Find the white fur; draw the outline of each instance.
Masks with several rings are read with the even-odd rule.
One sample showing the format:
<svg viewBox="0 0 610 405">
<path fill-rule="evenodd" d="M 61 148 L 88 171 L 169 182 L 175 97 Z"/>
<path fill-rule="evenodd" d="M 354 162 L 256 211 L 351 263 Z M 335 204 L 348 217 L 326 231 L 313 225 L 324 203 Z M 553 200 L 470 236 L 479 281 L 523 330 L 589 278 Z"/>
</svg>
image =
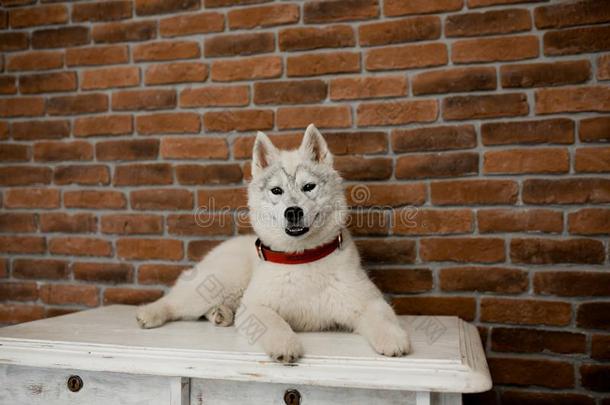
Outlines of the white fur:
<svg viewBox="0 0 610 405">
<path fill-rule="evenodd" d="M 170 320 L 197 319 L 203 315 L 220 326 L 232 325 L 234 315 L 238 329 L 253 316 L 265 329 L 258 341 L 274 361 L 293 362 L 303 355 L 303 349 L 295 331 L 316 331 L 337 328 L 351 330 L 364 336 L 378 353 L 390 356 L 404 355 L 410 350 L 407 333 L 400 327 L 393 311 L 362 268 L 356 247 L 345 226 L 347 208 L 340 176 L 332 167 L 332 156 L 322 136 L 312 124 L 306 130 L 301 147 L 294 151 L 278 151 L 264 133 L 258 133 L 253 152 L 253 178 L 248 189 L 250 216 L 253 228 L 264 244 L 277 251 L 297 252 L 316 247 L 333 240 L 340 232 L 343 237 L 342 247 L 319 261 L 297 265 L 277 264 L 261 260 L 257 255 L 254 244 L 257 236 L 239 236 L 224 242 L 214 249 L 194 268 L 183 273 L 169 293 L 158 301 L 138 308 L 137 320 L 143 328 L 157 327 Z M 311 229 L 306 234 L 296 237 L 287 235 L 285 231 L 284 209 L 291 206 L 298 206 L 304 209 L 304 223 Z M 313 182 L 317 185 L 311 192 L 303 192 L 302 186 Z M 282 195 L 275 195 L 269 190 L 280 186 L 284 191 Z"/>
</svg>

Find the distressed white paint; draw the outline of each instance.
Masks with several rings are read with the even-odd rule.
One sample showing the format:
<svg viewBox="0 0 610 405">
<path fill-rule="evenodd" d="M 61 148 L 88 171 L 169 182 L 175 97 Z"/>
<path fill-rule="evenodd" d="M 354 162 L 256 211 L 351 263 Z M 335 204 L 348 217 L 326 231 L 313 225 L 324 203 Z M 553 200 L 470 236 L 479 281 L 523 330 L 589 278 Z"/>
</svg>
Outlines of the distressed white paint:
<svg viewBox="0 0 610 405">
<path fill-rule="evenodd" d="M 144 330 L 139 328 L 135 319 L 135 306 L 110 306 L 88 311 L 13 326 L 0 329 L 0 364 L 145 375 L 174 377 L 166 388 L 171 398 L 166 403 L 185 404 L 189 389 L 188 379 L 217 380 L 338 388 L 409 391 L 404 396 L 416 391 L 454 393 L 487 391 L 492 385 L 484 355 L 476 328 L 454 317 L 401 317 L 401 323 L 410 333 L 413 353 L 403 358 L 388 358 L 376 354 L 362 337 L 354 334 L 333 332 L 299 334 L 307 353 L 295 366 L 287 366 L 272 362 L 256 344 L 252 345 L 232 328 L 218 328 L 207 322 L 176 322 L 157 329 Z M 432 396 L 431 403 L 459 403 L 459 395 Z M 317 395 L 325 395 L 321 389 Z"/>
</svg>

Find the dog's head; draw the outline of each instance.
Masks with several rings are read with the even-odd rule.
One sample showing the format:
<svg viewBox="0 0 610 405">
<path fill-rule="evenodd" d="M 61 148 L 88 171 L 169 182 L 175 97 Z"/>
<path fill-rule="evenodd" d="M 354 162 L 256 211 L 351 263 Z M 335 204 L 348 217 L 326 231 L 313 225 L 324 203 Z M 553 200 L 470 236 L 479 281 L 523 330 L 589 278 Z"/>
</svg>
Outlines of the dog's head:
<svg viewBox="0 0 610 405">
<path fill-rule="evenodd" d="M 341 177 L 332 165 L 333 158 L 323 137 L 313 124 L 306 129 L 300 148 L 286 152 L 278 150 L 264 133 L 258 132 L 253 150 L 252 177 L 248 190 L 248 203 L 250 211 L 250 220 L 255 231 L 264 243 L 273 249 L 291 252 L 300 251 L 318 246 L 334 239 L 345 224 L 347 211 Z"/>
</svg>

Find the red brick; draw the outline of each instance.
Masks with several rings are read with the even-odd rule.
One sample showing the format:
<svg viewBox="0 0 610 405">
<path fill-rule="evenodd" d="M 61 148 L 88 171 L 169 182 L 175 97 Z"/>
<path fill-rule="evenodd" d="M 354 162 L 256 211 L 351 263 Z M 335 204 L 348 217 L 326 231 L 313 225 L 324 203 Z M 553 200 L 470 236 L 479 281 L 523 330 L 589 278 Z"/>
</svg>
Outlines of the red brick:
<svg viewBox="0 0 610 405">
<path fill-rule="evenodd" d="M 146 69 L 145 78 L 145 83 L 148 85 L 171 84 L 177 83 L 202 82 L 206 80 L 208 76 L 208 68 L 205 64 L 194 62 L 182 62 L 178 63 L 152 65 Z"/>
<path fill-rule="evenodd" d="M 118 288 L 107 288 L 104 292 L 104 305 L 116 304 L 139 305 L 155 301 L 163 296 L 163 291 L 155 289 L 140 289 Z"/>
<path fill-rule="evenodd" d="M 497 384 L 504 384 L 530 386 L 531 385 L 553 388 L 570 388 L 574 387 L 574 368 L 570 362 L 541 359 L 507 358 L 490 358 L 488 362 L 493 381 Z"/>
<path fill-rule="evenodd" d="M 433 182 L 431 185 L 431 196 L 432 202 L 436 205 L 478 205 L 501 204 L 513 204 L 517 202 L 518 186 L 516 182 L 509 180 L 463 180 L 459 181 L 445 181 Z"/>
<path fill-rule="evenodd" d="M 584 208 L 576 212 L 572 212 L 568 214 L 568 224 L 570 234 L 594 235 L 598 234 L 603 235 L 610 233 L 610 210 L 601 208 Z"/>
<path fill-rule="evenodd" d="M 420 240 L 420 257 L 425 261 L 445 261 L 466 262 L 489 263 L 504 261 L 505 257 L 504 240 L 497 238 L 431 238 Z"/>
<path fill-rule="evenodd" d="M 480 233 L 517 232 L 538 232 L 561 233 L 563 229 L 563 216 L 561 212 L 547 209 L 524 209 L 520 210 L 510 209 L 488 209 L 486 210 L 479 210 L 477 214 L 477 221 Z"/>
<path fill-rule="evenodd" d="M 536 27 L 540 29 L 549 28 L 559 28 L 580 25 L 586 25 L 610 21 L 610 10 L 601 2 L 593 0 L 585 0 L 572 3 L 558 4 L 536 8 L 534 14 Z"/>
<path fill-rule="evenodd" d="M 173 182 L 172 169 L 169 164 L 159 163 L 152 163 L 150 164 L 140 164 L 120 165 L 115 168 L 114 181 L 114 186 L 136 186 L 145 185 L 170 184 Z"/>
<path fill-rule="evenodd" d="M 285 129 L 306 128 L 310 123 L 315 122 L 318 128 L 343 128 L 351 126 L 352 121 L 351 110 L 348 106 L 316 106 L 312 107 L 282 107 L 277 110 L 277 127 L 280 129 Z"/>
<path fill-rule="evenodd" d="M 36 26 L 47 25 L 63 24 L 68 22 L 68 10 L 66 6 L 57 4 L 58 5 L 48 5 L 28 8 L 14 9 L 9 11 L 9 21 L 11 28 L 27 28 Z"/>
<path fill-rule="evenodd" d="M 89 28 L 82 26 L 71 26 L 59 28 L 37 30 L 32 33 L 32 46 L 34 49 L 47 48 L 65 48 L 75 46 L 84 45 L 90 43 Z"/>
<path fill-rule="evenodd" d="M 438 104 L 436 100 L 416 100 L 412 101 L 400 101 L 359 104 L 357 110 L 357 124 L 359 127 L 392 125 L 399 125 L 417 122 L 431 122 L 436 120 L 438 116 Z"/>
<path fill-rule="evenodd" d="M 200 0 L 135 0 L 135 8 L 137 16 L 149 15 L 164 14 L 177 12 L 191 10 L 196 10 L 201 8 Z"/>
<path fill-rule="evenodd" d="M 495 174 L 504 173 L 513 174 L 536 173 L 548 173 L 552 174 L 563 173 L 568 173 L 570 165 L 568 150 L 563 148 L 546 148 L 542 149 L 515 149 L 496 151 L 489 151 L 485 153 L 483 171 L 487 174 Z"/>
<path fill-rule="evenodd" d="M 36 184 L 49 184 L 51 180 L 51 169 L 47 167 L 25 166 L 4 166 L 0 168 L 0 185 L 5 186 L 31 185 Z"/>
<path fill-rule="evenodd" d="M 254 84 L 254 102 L 257 104 L 304 104 L 320 102 L 326 98 L 327 90 L 327 84 L 321 80 L 308 80 L 304 81 L 296 80 L 294 81 L 282 81 L 260 82 Z M 246 104 L 248 103 L 248 88 L 244 86 L 243 91 L 231 91 L 231 93 L 225 95 L 224 98 L 231 97 L 238 98 L 239 102 Z M 223 97 L 219 95 L 221 100 Z M 242 90 L 240 86 L 239 90 Z"/>
<path fill-rule="evenodd" d="M 16 77 L 14 76 L 0 76 L 0 94 L 16 94 L 17 92 Z"/>
<path fill-rule="evenodd" d="M 594 359 L 601 360 L 610 360 L 610 335 L 592 335 L 591 357 Z"/>
<path fill-rule="evenodd" d="M 46 141 L 44 142 L 39 142 L 34 145 L 34 160 L 46 162 L 50 161 L 93 160 L 93 149 L 90 143 L 83 141 L 64 142 L 58 141 Z"/>
<path fill-rule="evenodd" d="M 50 239 L 49 244 L 49 252 L 52 254 L 66 255 L 83 256 L 112 256 L 112 245 L 109 241 L 97 238 L 79 237 L 55 237 Z"/>
<path fill-rule="evenodd" d="M 426 188 L 424 184 L 420 183 L 392 184 L 391 185 L 382 183 L 380 184 L 367 184 L 366 186 L 358 185 L 348 186 L 346 190 L 347 201 L 350 206 L 363 207 L 397 207 L 407 205 L 422 205 L 426 200 Z"/>
<path fill-rule="evenodd" d="M 351 52 L 332 52 L 334 53 L 312 54 L 307 54 L 287 57 L 287 77 L 302 77 L 341 73 L 352 73 L 360 71 L 360 58 L 359 54 Z"/>
<path fill-rule="evenodd" d="M 463 8 L 463 0 L 412 0 L 407 2 L 402 0 L 385 0 L 384 5 L 384 14 L 387 16 L 396 16 L 412 14 L 434 13 L 450 11 L 457 11 Z"/>
<path fill-rule="evenodd" d="M 298 6 L 294 4 L 277 4 L 273 5 L 246 8 L 242 9 L 230 10 L 228 14 L 229 25 L 230 29 L 249 29 L 259 27 L 267 27 L 294 23 L 298 21 L 300 15 Z"/>
<path fill-rule="evenodd" d="M 280 51 L 291 51 L 308 50 L 326 48 L 335 48 L 350 47 L 355 45 L 355 39 L 354 32 L 351 26 L 345 25 L 333 25 L 335 26 L 311 27 L 299 27 L 283 29 L 279 33 L 278 43 Z"/>
<path fill-rule="evenodd" d="M 597 60 L 597 80 L 610 80 L 610 54 L 606 54 L 600 56 Z"/>
<path fill-rule="evenodd" d="M 331 100 L 344 100 L 361 99 L 378 98 L 398 96 L 405 96 L 407 92 L 407 81 L 405 76 L 376 76 L 374 77 L 357 77 L 337 78 L 332 80 L 330 84 L 330 96 Z"/>
<path fill-rule="evenodd" d="M 546 114 L 562 112 L 586 112 L 590 111 L 597 112 L 606 112 L 610 111 L 610 87 L 602 86 L 592 86 L 588 87 L 575 87 L 552 89 L 541 89 L 536 92 L 536 114 Z"/>
<path fill-rule="evenodd" d="M 559 179 L 555 180 L 545 179 L 528 179 L 523 182 L 522 196 L 523 202 L 530 204 L 572 204 L 595 203 L 605 203 L 610 202 L 610 180 L 599 178 L 574 178 L 572 179 Z"/>
<path fill-rule="evenodd" d="M 250 55 L 264 53 L 273 52 L 275 48 L 274 36 L 273 33 L 245 33 L 241 34 L 218 35 L 206 38 L 204 44 L 205 52 L 204 50 L 205 57 L 233 56 L 238 55 Z"/>
<path fill-rule="evenodd" d="M 133 260 L 171 260 L 173 261 L 182 259 L 183 255 L 183 245 L 181 240 L 165 239 L 147 239 L 123 238 L 116 241 L 117 253 L 118 257 L 122 259 Z"/>
<path fill-rule="evenodd" d="M 505 65 L 501 67 L 501 80 L 503 88 L 522 88 L 552 86 L 587 82 L 591 75 L 591 65 L 589 61 L 582 60 L 580 61 L 573 61 L 546 63 Z"/>
<path fill-rule="evenodd" d="M 60 193 L 58 189 L 42 188 L 19 188 L 6 191 L 4 202 L 7 208 L 58 208 L 60 205 Z"/>
<path fill-rule="evenodd" d="M 407 69 L 421 68 L 443 65 L 448 63 L 447 45 L 440 43 L 432 43 L 428 44 L 418 44 L 379 48 L 370 50 L 366 53 L 365 60 L 365 66 L 368 71 Z"/>
<path fill-rule="evenodd" d="M 0 117 L 27 117 L 44 115 L 45 107 L 45 100 L 41 97 L 13 97 L 11 98 L 6 98 L 0 99 Z"/>
<path fill-rule="evenodd" d="M 147 264 L 143 264 L 138 269 L 138 284 L 156 284 L 173 285 L 183 271 L 189 268 L 189 266 L 179 265 L 148 264 Z"/>
<path fill-rule="evenodd" d="M 40 228 L 42 232 L 84 233 L 91 233 L 97 231 L 97 218 L 91 214 L 87 213 L 78 213 L 74 214 L 62 213 L 57 213 L 44 213 L 40 214 Z"/>
<path fill-rule="evenodd" d="M 513 294 L 526 292 L 529 284 L 528 279 L 527 272 L 516 268 L 494 267 L 456 267 L 442 269 L 440 273 L 440 287 L 442 291 L 471 291 Z"/>
<path fill-rule="evenodd" d="M 217 240 L 195 240 L 188 243 L 188 256 L 189 260 L 195 261 L 199 261 L 203 259 L 210 251 L 221 242 Z"/>
<path fill-rule="evenodd" d="M 133 55 L 133 60 L 136 62 L 149 61 L 164 61 L 180 59 L 188 59 L 199 58 L 201 55 L 198 42 L 193 41 L 178 41 L 174 42 L 159 42 L 147 43 L 134 46 L 132 51 Z"/>
<path fill-rule="evenodd" d="M 476 302 L 474 298 L 470 297 L 443 297 L 421 296 L 403 296 L 393 298 L 391 302 L 397 314 L 404 315 L 415 315 L 420 316 L 424 315 L 435 316 L 457 316 L 464 320 L 471 321 L 475 318 L 476 308 Z"/>
<path fill-rule="evenodd" d="M 172 108 L 176 107 L 176 94 L 175 90 L 166 89 L 162 90 L 153 90 L 147 89 L 145 90 L 132 90 L 113 93 L 112 98 L 112 109 L 120 111 L 123 110 L 154 110 Z"/>
<path fill-rule="evenodd" d="M 452 61 L 455 63 L 468 63 L 487 62 L 510 61 L 535 58 L 539 56 L 539 52 L 538 37 L 529 35 L 527 36 L 517 36 L 459 40 L 453 43 L 452 48 Z"/>
<path fill-rule="evenodd" d="M 4 253 L 21 254 L 31 254 L 44 253 L 46 249 L 45 237 L 31 236 L 0 236 L 0 252 Z"/>
<path fill-rule="evenodd" d="M 47 304 L 73 304 L 84 305 L 90 307 L 94 307 L 99 305 L 99 290 L 97 286 L 81 285 L 55 284 L 47 284 L 40 287 L 40 296 L 42 301 Z"/>
<path fill-rule="evenodd" d="M 272 129 L 274 115 L 272 110 L 233 110 L 231 111 L 209 111 L 204 114 L 204 126 L 207 131 L 216 132 L 245 131 Z"/>
<path fill-rule="evenodd" d="M 24 213 L 0 213 L 0 232 L 15 233 L 22 233 L 35 232 L 37 228 L 36 222 L 34 214 Z"/>
<path fill-rule="evenodd" d="M 364 263 L 395 263 L 399 264 L 414 263 L 416 258 L 416 250 L 415 241 L 404 239 L 385 239 L 360 239 L 355 242 L 359 252 Z"/>
<path fill-rule="evenodd" d="M 581 384 L 584 388 L 594 391 L 603 392 L 610 392 L 610 367 L 606 364 L 584 364 L 580 366 Z"/>
<path fill-rule="evenodd" d="M 185 133 L 199 133 L 201 128 L 200 118 L 199 114 L 193 113 L 160 113 L 145 115 L 140 115 L 136 117 L 136 127 L 139 134 L 143 135 L 162 134 Z"/>
<path fill-rule="evenodd" d="M 38 298 L 38 290 L 36 282 L 0 282 L 0 296 L 2 300 L 17 301 L 36 301 Z"/>
<path fill-rule="evenodd" d="M 206 207 L 210 210 L 224 210 L 225 208 L 236 209 L 247 209 L 247 189 L 242 187 L 236 188 L 219 188 L 215 187 L 206 189 L 198 190 L 198 208 Z"/>
<path fill-rule="evenodd" d="M 84 66 L 107 65 L 123 63 L 127 63 L 129 59 L 128 48 L 126 45 L 111 45 L 107 46 L 84 47 L 66 50 L 66 66 Z"/>
<path fill-rule="evenodd" d="M 579 137 L 582 142 L 610 142 L 610 117 L 594 117 L 581 120 L 579 130 Z"/>
<path fill-rule="evenodd" d="M 124 215 L 106 215 L 101 217 L 101 229 L 102 233 L 111 234 L 131 235 L 132 234 L 163 234 L 163 217 L 156 215 L 142 215 L 126 214 Z"/>
<path fill-rule="evenodd" d="M 441 23 L 439 17 L 427 16 L 409 18 L 362 25 L 359 28 L 359 42 L 361 46 L 375 46 L 417 41 L 438 39 L 441 34 Z"/>
<path fill-rule="evenodd" d="M 29 44 L 29 38 L 27 32 L 7 32 L 3 33 L 0 33 L 0 52 L 8 52 L 13 51 L 24 50 L 28 48 Z"/>
<path fill-rule="evenodd" d="M 334 161 L 334 166 L 344 179 L 349 180 L 385 180 L 389 179 L 392 173 L 392 162 L 390 159 L 382 157 L 366 158 L 359 156 L 337 156 Z"/>
<path fill-rule="evenodd" d="M 605 258 L 604 244 L 598 240 L 588 239 L 567 239 L 563 240 L 545 239 L 518 239 L 512 239 L 510 245 L 511 261 L 515 263 L 540 264 L 569 263 L 594 264 L 600 264 L 604 262 Z"/>
<path fill-rule="evenodd" d="M 224 82 L 228 81 L 251 80 L 279 77 L 282 73 L 282 58 L 275 56 L 261 56 L 247 59 L 233 60 L 225 60 L 212 62 L 211 75 L 212 80 Z"/>
<path fill-rule="evenodd" d="M 572 310 L 570 303 L 557 301 L 522 299 L 490 298 L 482 298 L 481 305 L 480 320 L 484 322 L 503 323 L 509 323 L 525 325 L 538 325 L 565 326 L 570 323 Z"/>
<path fill-rule="evenodd" d="M 603 51 L 610 50 L 610 25 L 605 26 L 568 29 L 546 32 L 543 38 L 544 54 L 548 56 L 577 54 Z"/>
<path fill-rule="evenodd" d="M 496 34 L 504 34 L 523 31 L 528 31 L 532 28 L 531 17 L 529 11 L 524 9 L 506 9 L 504 10 L 494 10 L 483 12 L 460 14 L 456 14 L 448 16 L 445 22 L 445 35 L 448 37 L 455 37 L 474 36 Z"/>
<path fill-rule="evenodd" d="M 191 210 L 193 207 L 193 196 L 191 191 L 183 189 L 160 189 L 156 190 L 142 190 L 132 191 L 130 194 L 130 199 L 132 208 L 140 210 Z"/>
<path fill-rule="evenodd" d="M 17 144 L 8 144 L 0 144 L 0 161 L 5 162 L 28 161 L 30 158 L 30 150 L 29 146 L 25 145 Z"/>
<path fill-rule="evenodd" d="M 462 125 L 460 126 L 450 126 L 428 127 L 403 130 L 399 129 L 392 131 L 392 147 L 395 152 L 412 152 L 441 150 L 462 149 L 468 149 L 476 146 L 476 134 L 473 125 Z"/>
<path fill-rule="evenodd" d="M 229 155 L 229 150 L 225 139 L 219 138 L 168 138 L 162 139 L 161 146 L 161 157 L 165 159 L 227 159 Z"/>
<path fill-rule="evenodd" d="M 230 213 L 212 214 L 199 211 L 195 215 L 191 214 L 177 215 L 169 215 L 167 218 L 168 233 L 172 235 L 189 236 L 203 236 L 232 235 L 233 231 L 233 219 Z"/>
<path fill-rule="evenodd" d="M 396 269 L 388 268 L 369 271 L 369 275 L 374 283 L 385 293 L 415 293 L 428 291 L 432 289 L 433 283 L 432 274 L 429 269 L 421 268 L 408 268 Z"/>
<path fill-rule="evenodd" d="M 574 123 L 571 119 L 558 118 L 554 119 L 531 121 L 521 121 L 505 122 L 483 123 L 481 126 L 481 132 L 483 145 L 531 144 L 545 143 L 554 144 L 570 144 L 574 142 Z"/>
<path fill-rule="evenodd" d="M 97 116 L 76 118 L 74 122 L 74 135 L 80 137 L 101 136 L 127 135 L 133 133 L 133 128 L 132 117 L 129 115 L 107 115 L 103 116 Z"/>
<path fill-rule="evenodd" d="M 387 213 L 382 210 L 368 210 L 366 211 L 353 211 L 348 213 L 346 224 L 348 229 L 353 236 L 384 236 L 389 234 L 390 223 L 388 219 Z"/>
<path fill-rule="evenodd" d="M 270 1 L 268 0 L 204 0 L 205 7 L 207 8 L 222 7 L 226 6 L 243 5 L 263 3 Z"/>
<path fill-rule="evenodd" d="M 473 96 L 456 96 L 448 97 L 443 100 L 443 118 L 447 120 L 454 120 L 475 119 L 525 115 L 529 113 L 529 108 L 526 95 L 521 93 L 512 93 L 510 94 L 504 94 Z"/>
<path fill-rule="evenodd" d="M 93 22 L 108 21 L 127 19 L 132 17 L 132 2 L 123 0 L 112 0 L 108 1 L 91 3 L 77 3 L 72 6 L 72 22 L 78 22 L 89 21 Z"/>
<path fill-rule="evenodd" d="M 364 20 L 378 17 L 379 13 L 379 4 L 378 0 L 332 0 L 330 1 L 314 1 L 305 3 L 303 9 L 303 20 L 306 24 L 319 23 L 327 23 L 341 21 L 347 21 Z"/>
<path fill-rule="evenodd" d="M 395 172 L 396 178 L 401 179 L 431 178 L 438 177 L 444 177 L 463 176 L 478 173 L 478 153 L 463 152 L 465 153 L 440 153 L 416 155 L 411 155 L 398 158 L 396 162 Z"/>
<path fill-rule="evenodd" d="M 140 72 L 138 67 L 113 67 L 111 68 L 107 68 L 83 71 L 81 75 L 81 89 L 85 90 L 100 89 L 104 89 L 116 87 L 125 87 L 138 86 L 140 79 Z"/>
<path fill-rule="evenodd" d="M 115 284 L 120 283 L 128 283 L 133 281 L 133 267 L 131 264 L 123 263 L 98 263 L 78 262 L 73 264 L 72 268 L 74 273 L 74 277 L 76 280 L 105 283 L 111 283 Z"/>
<path fill-rule="evenodd" d="M 42 70 L 57 69 L 62 67 L 64 59 L 62 51 L 31 51 L 29 52 L 16 54 L 8 56 L 6 63 L 6 71 L 19 71 Z"/>
<path fill-rule="evenodd" d="M 575 158 L 575 163 L 574 167 L 576 172 L 593 173 L 599 173 L 610 172 L 610 147 L 598 147 L 596 148 L 582 148 L 576 149 Z"/>
<path fill-rule="evenodd" d="M 62 260 L 43 259 L 39 260 L 27 259 L 15 259 L 12 264 L 12 276 L 16 278 L 37 279 L 67 279 L 69 275 L 68 263 Z"/>
<path fill-rule="evenodd" d="M 548 351 L 555 353 L 567 354 L 576 353 L 584 353 L 586 345 L 586 335 L 579 333 L 552 331 L 545 331 L 536 329 L 516 328 L 503 328 L 493 327 L 491 338 L 492 344 L 492 350 L 500 352 L 535 353 L 542 353 Z"/>
<path fill-rule="evenodd" d="M 582 303 L 578 306 L 576 323 L 578 327 L 585 328 L 610 330 L 610 302 L 604 301 L 606 302 L 588 302 Z"/>
<path fill-rule="evenodd" d="M 144 41 L 156 38 L 157 22 L 148 20 L 146 21 L 114 22 L 110 23 L 94 25 L 92 31 L 93 40 L 97 43 L 116 43 L 121 42 Z"/>
<path fill-rule="evenodd" d="M 78 208 L 101 209 L 120 209 L 126 207 L 126 200 L 124 194 L 118 191 L 85 190 L 84 190 L 78 191 L 66 191 L 63 196 L 64 206 L 67 208 Z"/>
<path fill-rule="evenodd" d="M 44 317 L 44 307 L 37 305 L 9 304 L 0 304 L 0 323 L 5 324 L 14 324 L 32 321 L 40 319 Z"/>
<path fill-rule="evenodd" d="M 213 12 L 206 12 L 204 13 L 179 15 L 162 19 L 160 22 L 159 28 L 161 36 L 166 37 L 173 37 L 187 35 L 211 33 L 212 32 L 220 32 L 224 30 L 224 14 Z"/>
<path fill-rule="evenodd" d="M 470 210 L 461 209 L 447 210 L 416 209 L 412 207 L 405 209 L 400 209 L 394 210 L 392 216 L 393 234 L 398 235 L 415 235 L 438 234 L 449 234 L 470 233 L 473 228 L 473 216 Z"/>
<path fill-rule="evenodd" d="M 96 93 L 94 94 L 68 95 L 64 96 L 56 96 L 48 99 L 47 108 L 49 115 L 71 115 L 104 112 L 108 110 L 108 95 L 100 93 Z"/>
<path fill-rule="evenodd" d="M 496 72 L 494 67 L 471 67 L 446 70 L 440 70 L 425 72 L 419 74 L 413 77 L 412 81 L 413 91 L 414 95 L 472 91 L 485 90 L 492 90 L 496 89 Z"/>
<path fill-rule="evenodd" d="M 104 141 L 96 143 L 96 159 L 100 161 L 123 160 L 121 161 L 134 160 L 155 160 L 159 153 L 159 139 L 135 139 L 133 140 L 128 140 Z"/>
<path fill-rule="evenodd" d="M 539 272 L 534 275 L 533 283 L 535 292 L 541 295 L 552 295 L 568 297 L 589 296 L 587 297 L 602 296 L 610 296 L 610 274 L 606 273 L 571 271 L 565 271 L 555 271 Z"/>
<path fill-rule="evenodd" d="M 496 5 L 507 4 L 528 3 L 539 2 L 543 2 L 547 0 L 467 0 L 468 8 L 476 8 Z"/>
</svg>

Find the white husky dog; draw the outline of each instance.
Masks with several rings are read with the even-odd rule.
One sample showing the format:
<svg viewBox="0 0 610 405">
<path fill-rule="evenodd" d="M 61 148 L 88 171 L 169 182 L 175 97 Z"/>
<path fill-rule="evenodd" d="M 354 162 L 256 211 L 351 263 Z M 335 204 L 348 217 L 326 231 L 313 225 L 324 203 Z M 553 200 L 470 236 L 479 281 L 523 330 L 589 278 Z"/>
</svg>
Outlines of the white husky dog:
<svg viewBox="0 0 610 405">
<path fill-rule="evenodd" d="M 311 124 L 306 130 L 301 146 L 296 150 L 280 152 L 263 132 L 257 134 L 253 151 L 252 178 L 248 188 L 250 220 L 257 236 L 237 236 L 217 246 L 197 265 L 183 274 L 168 294 L 155 302 L 138 308 L 137 319 L 142 328 L 157 327 L 171 320 L 196 319 L 204 315 L 218 325 L 227 326 L 248 316 L 254 316 L 266 329 L 259 339 L 265 352 L 276 361 L 293 362 L 303 355 L 303 348 L 295 331 L 317 331 L 339 327 L 356 332 L 366 338 L 375 351 L 386 356 L 401 356 L 409 352 L 409 337 L 401 327 L 393 310 L 363 270 L 355 244 L 346 228 L 347 207 L 340 175 L 332 168 L 333 159 L 322 134 Z"/>
</svg>

